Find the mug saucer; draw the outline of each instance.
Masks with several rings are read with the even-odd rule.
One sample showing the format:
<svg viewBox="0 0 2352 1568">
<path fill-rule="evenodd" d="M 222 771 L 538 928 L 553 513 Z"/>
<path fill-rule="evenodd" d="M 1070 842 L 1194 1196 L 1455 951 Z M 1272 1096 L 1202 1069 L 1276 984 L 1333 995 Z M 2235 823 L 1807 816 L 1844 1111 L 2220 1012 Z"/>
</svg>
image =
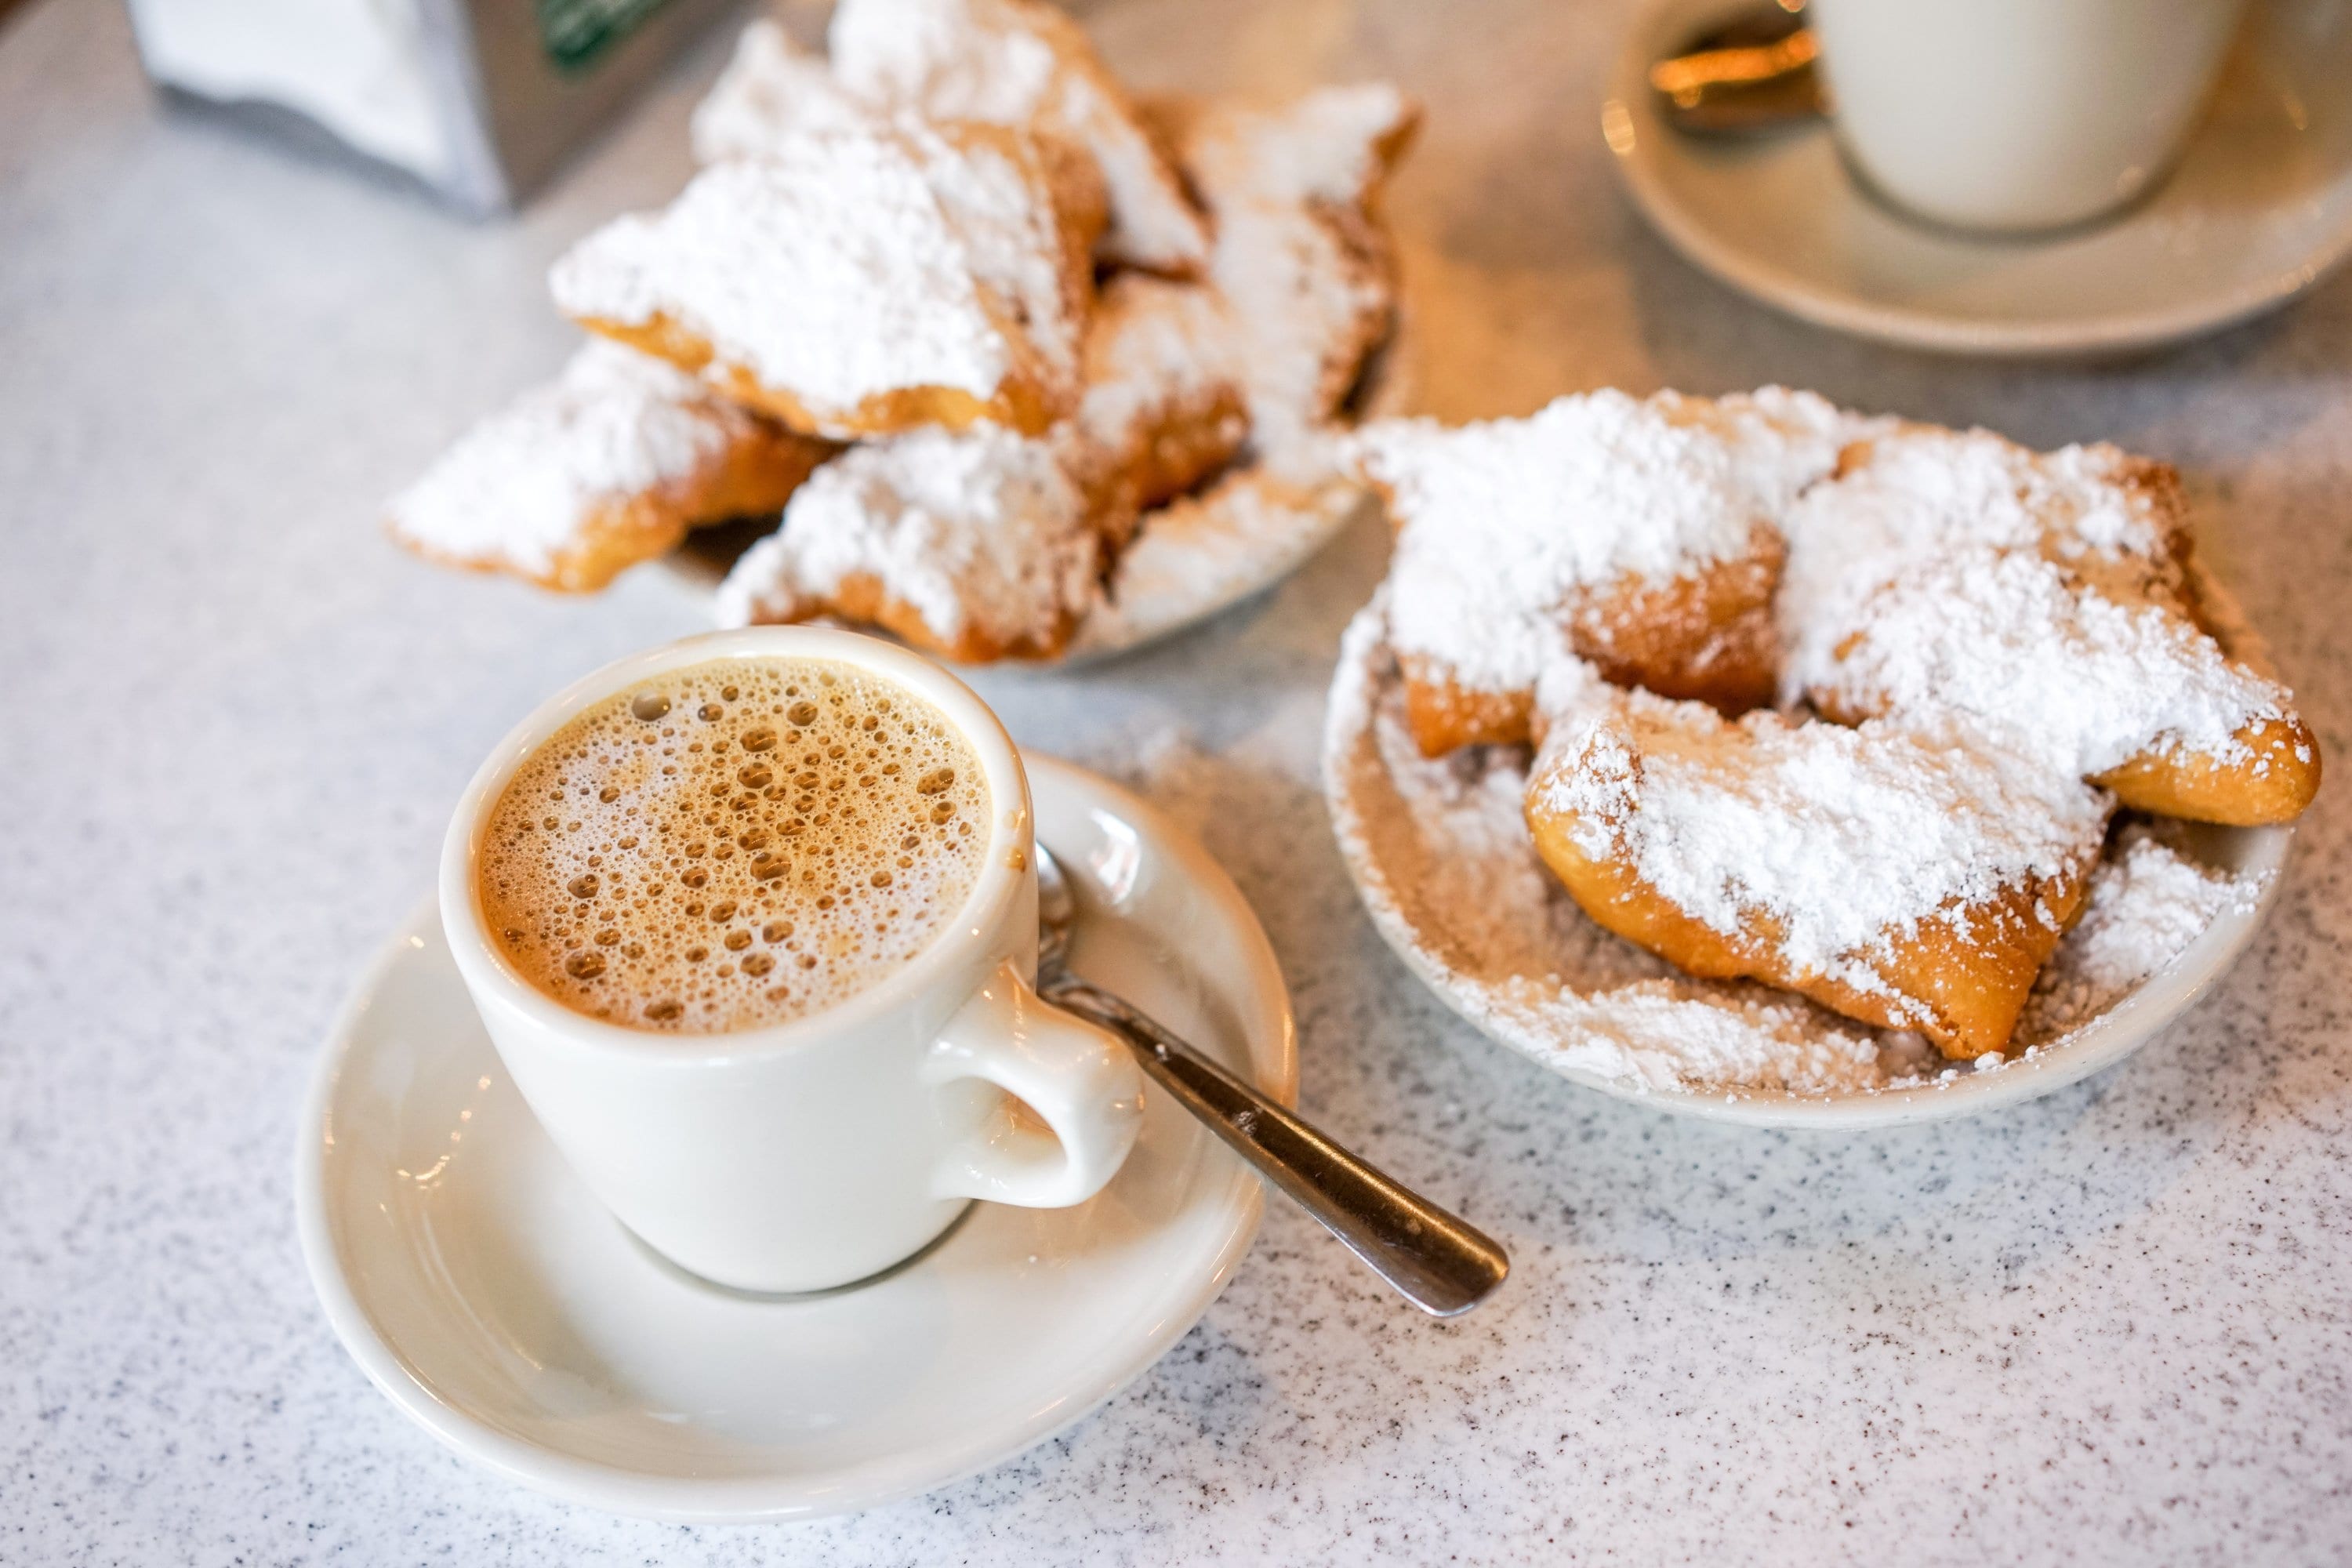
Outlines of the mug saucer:
<svg viewBox="0 0 2352 1568">
<path fill-rule="evenodd" d="M 1739 0 L 1654 0 L 1637 16 L 1609 80 L 1601 127 L 1626 189 L 1654 230 L 1698 268 L 1769 306 L 1815 324 L 1899 346 L 2002 358 L 2114 353 L 2174 342 L 2259 315 L 2300 296 L 2352 251 L 2352 16 L 2325 0 L 2288 0 L 2253 9 L 2203 119 L 2170 176 L 2144 202 L 2112 219 L 2049 236 L 2021 239 L 1968 236 L 1897 216 L 1864 191 L 1843 163 L 1827 121 L 1748 140 L 1696 140 L 1665 125 L 1645 83 L 1649 63 L 1746 5 Z"/>
<path fill-rule="evenodd" d="M 982 1204 L 930 1249 L 873 1282 L 803 1298 L 749 1298 L 691 1279 L 635 1242 L 579 1184 L 521 1101 L 482 1030 L 429 903 L 400 931 L 358 985 L 328 1037 L 300 1129 L 296 1187 L 299 1240 L 330 1324 L 371 1379 L 405 1414 L 457 1451 L 526 1486 L 613 1511 L 677 1521 L 781 1520 L 848 1511 L 926 1491 L 1012 1457 L 1087 1415 L 1152 1364 L 1205 1310 L 1252 1244 L 1263 1207 L 1259 1180 L 1179 1108 L 1154 1095 L 1135 1150 L 1108 1188 L 1076 1208 L 1031 1211 Z M 1038 833 L 1081 893 L 1074 967 L 1126 994 L 1287 1103 L 1296 1095 L 1297 1060 L 1289 1003 L 1270 945 L 1241 894 L 1199 844 L 1134 796 L 1067 763 L 1026 756 Z"/>
</svg>

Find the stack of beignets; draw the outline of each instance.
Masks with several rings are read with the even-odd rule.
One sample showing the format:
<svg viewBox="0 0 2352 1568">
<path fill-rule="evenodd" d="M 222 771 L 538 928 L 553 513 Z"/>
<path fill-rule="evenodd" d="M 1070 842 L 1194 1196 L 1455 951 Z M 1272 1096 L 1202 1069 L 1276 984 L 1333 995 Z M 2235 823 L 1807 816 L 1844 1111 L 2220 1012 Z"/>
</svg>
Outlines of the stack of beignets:
<svg viewBox="0 0 2352 1568">
<path fill-rule="evenodd" d="M 1394 318 L 1394 266 L 1376 214 L 1381 182 L 1412 134 L 1418 111 L 1387 86 L 1327 89 L 1275 110 L 1129 101 L 1073 22 L 1042 0 L 841 0 L 824 59 L 798 48 L 774 22 L 755 21 L 692 122 L 700 173 L 667 209 L 608 224 L 557 263 L 551 284 L 566 315 L 685 385 L 798 463 L 769 485 L 725 491 L 783 513 L 780 529 L 740 559 L 717 597 L 722 624 L 832 617 L 875 625 L 957 660 L 1055 657 L 1105 597 L 1119 556 L 1164 508 L 1307 506 L 1335 479 L 1328 437 Z M 395 537 L 439 559 L 522 573 L 552 586 L 593 587 L 719 514 L 709 495 L 673 476 L 575 510 L 575 540 L 517 547 L 500 516 L 463 511 L 487 487 L 451 481 L 464 446 L 393 509 Z M 575 451 L 509 437 L 500 459 L 522 469 L 580 466 Z M 616 510 L 657 524 L 619 531 L 599 518 Z M 615 407 L 590 423 L 622 430 L 631 415 Z"/>
<path fill-rule="evenodd" d="M 2098 445 L 2039 455 L 1984 431 L 1961 433 L 1847 415 L 1808 395 L 1773 389 L 1717 400 L 1602 393 L 1562 399 L 1533 416 L 1445 430 L 1422 421 L 1370 425 L 1349 441 L 1349 458 L 1385 496 L 1399 532 L 1385 605 L 1414 737 L 1426 755 L 1473 743 L 1537 744 L 1525 805 L 1538 852 L 1592 920 L 1701 977 L 1760 979 L 1881 1027 L 1916 1030 L 1954 1058 L 2004 1050 L 2039 972 L 2077 916 L 2116 805 L 2200 820 L 2252 825 L 2293 818 L 2317 788 L 2318 752 L 2284 686 L 2227 651 L 2204 624 L 2179 488 L 2168 468 Z"/>
</svg>

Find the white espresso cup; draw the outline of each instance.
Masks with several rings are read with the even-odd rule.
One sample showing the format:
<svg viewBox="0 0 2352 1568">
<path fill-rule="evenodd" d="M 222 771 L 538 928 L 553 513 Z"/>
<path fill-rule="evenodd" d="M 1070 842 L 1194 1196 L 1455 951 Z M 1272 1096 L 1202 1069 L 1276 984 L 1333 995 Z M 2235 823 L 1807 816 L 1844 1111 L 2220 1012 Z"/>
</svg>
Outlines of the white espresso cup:
<svg viewBox="0 0 2352 1568">
<path fill-rule="evenodd" d="M 801 1292 L 854 1283 L 912 1256 L 943 1233 L 974 1199 L 1041 1208 L 1076 1205 L 1094 1195 L 1120 1167 L 1140 1127 L 1142 1077 L 1124 1044 L 1036 997 L 1037 886 L 1028 783 L 1014 747 L 996 717 L 963 683 L 919 656 L 868 637 L 807 627 L 757 627 L 698 637 L 618 661 L 576 682 L 529 716 L 501 742 L 467 786 L 444 843 L 438 897 L 451 952 L 502 1061 L 541 1125 L 587 1187 L 642 1241 L 694 1275 L 745 1291 Z M 677 669 L 715 659 L 822 659 L 857 668 L 907 689 L 946 717 L 979 760 L 990 803 L 984 860 L 964 907 L 923 950 L 866 988 L 824 1010 L 768 1026 L 702 1035 L 640 1030 L 583 1016 L 536 988 L 509 963 L 482 918 L 478 879 L 485 829 L 519 764 L 587 707 Z"/>
<path fill-rule="evenodd" d="M 1849 163 L 1868 184 L 1896 205 L 1940 224 L 1975 230 L 2028 232 L 2077 224 L 2114 211 L 2151 190 L 2169 170 L 2204 107 L 2242 11 L 2243 0 L 1810 0 L 1808 7 L 1831 93 L 1836 133 Z"/>
</svg>

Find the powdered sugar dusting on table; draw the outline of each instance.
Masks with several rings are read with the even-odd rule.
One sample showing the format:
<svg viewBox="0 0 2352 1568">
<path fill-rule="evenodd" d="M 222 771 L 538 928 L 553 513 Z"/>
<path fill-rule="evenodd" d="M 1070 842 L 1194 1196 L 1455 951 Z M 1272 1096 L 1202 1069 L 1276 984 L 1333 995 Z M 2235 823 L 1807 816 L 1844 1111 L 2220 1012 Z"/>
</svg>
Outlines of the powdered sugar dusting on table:
<svg viewBox="0 0 2352 1568">
<path fill-rule="evenodd" d="M 1795 996 L 1758 985 L 1697 981 L 1587 920 L 1539 861 L 1525 825 L 1526 753 L 1510 748 L 1471 748 L 1448 758 L 1423 760 L 1405 727 L 1383 592 L 1349 627 L 1331 695 L 1325 756 L 1326 789 L 1343 855 L 1377 926 L 1449 1004 L 1483 1029 L 1559 1071 L 1661 1090 L 1832 1096 L 1914 1084 L 1921 1074 L 1969 1072 L 1944 1065 L 1913 1035 L 1857 1026 Z M 2093 875 L 2087 912 L 2050 964 L 2018 1037 L 2034 1051 L 2054 1048 L 2184 952 L 2217 915 L 2259 898 L 2261 884 L 2210 868 L 2143 831 L 2125 831 Z"/>
</svg>

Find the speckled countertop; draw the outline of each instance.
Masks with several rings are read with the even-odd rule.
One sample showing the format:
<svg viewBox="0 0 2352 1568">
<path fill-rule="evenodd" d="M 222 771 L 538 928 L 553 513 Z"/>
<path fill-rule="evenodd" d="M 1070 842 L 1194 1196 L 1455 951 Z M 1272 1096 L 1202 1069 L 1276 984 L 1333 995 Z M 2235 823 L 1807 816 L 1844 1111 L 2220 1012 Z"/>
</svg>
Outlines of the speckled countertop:
<svg viewBox="0 0 2352 1568">
<path fill-rule="evenodd" d="M 316 1310 L 294 1244 L 288 1152 L 303 1080 L 339 994 L 427 885 L 445 810 L 489 743 L 547 690 L 612 656 L 698 627 L 699 606 L 659 572 L 584 603 L 424 569 L 382 542 L 371 510 L 469 418 L 556 364 L 571 342 L 541 286 L 545 261 L 593 221 L 670 194 L 685 174 L 684 113 L 719 55 L 704 50 L 516 225 L 470 229 L 402 195 L 157 108 L 141 84 L 117 6 L 37 0 L 0 32 L 0 1563 L 917 1563 L 1255 1562 L 2352 1562 L 2352 1030 L 2340 988 L 2352 953 L 2352 790 L 2323 794 L 2270 928 L 2214 997 L 2124 1069 L 1996 1118 L 1865 1137 L 1781 1136 L 1680 1121 L 1578 1091 L 1455 1025 L 1381 949 L 1345 883 L 1314 784 L 1316 721 L 1339 627 L 1380 572 L 1379 539 L 1351 537 L 1266 602 L 1141 657 L 1073 677 L 984 680 L 1020 740 L 1119 770 L 1195 822 L 1259 908 L 1297 992 L 1309 1110 L 1507 1240 L 1519 1267 L 1508 1293 L 1463 1323 L 1424 1321 L 1391 1300 L 1308 1222 L 1278 1207 L 1233 1285 L 1171 1355 L 1097 1415 L 1024 1458 L 920 1500 L 803 1529 L 678 1530 L 542 1501 L 449 1456 L 371 1391 Z M 1519 411 L 1564 388 L 1808 384 L 1848 404 L 1997 426 L 2038 445 L 2106 436 L 2184 466 L 2216 561 L 2270 637 L 2334 755 L 2352 757 L 2352 276 L 2285 315 L 2168 356 L 2100 368 L 2000 369 L 1895 354 L 1789 324 L 1702 279 L 1647 236 L 1613 190 L 1591 111 L 1620 13 L 1547 0 L 1120 0 L 1093 13 L 1113 56 L 1147 81 L 1266 88 L 1389 72 L 1428 100 L 1428 134 L 1393 197 L 1412 270 L 1424 404 L 1449 416 Z"/>
</svg>

